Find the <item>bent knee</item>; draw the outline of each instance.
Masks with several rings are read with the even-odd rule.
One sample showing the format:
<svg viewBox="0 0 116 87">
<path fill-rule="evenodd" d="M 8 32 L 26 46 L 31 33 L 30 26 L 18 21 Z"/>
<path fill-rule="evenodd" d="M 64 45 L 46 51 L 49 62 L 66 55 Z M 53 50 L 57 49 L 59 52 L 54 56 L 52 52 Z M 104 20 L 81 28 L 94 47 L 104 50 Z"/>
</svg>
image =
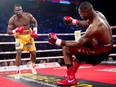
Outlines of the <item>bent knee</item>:
<svg viewBox="0 0 116 87">
<path fill-rule="evenodd" d="M 62 49 L 64 50 L 62 51 L 68 51 L 69 49 L 69 47 L 65 46 L 64 45 Z"/>
<path fill-rule="evenodd" d="M 36 52 L 30 52 L 30 56 L 32 57 L 36 57 Z"/>
<path fill-rule="evenodd" d="M 20 56 L 21 56 L 22 52 L 23 51 L 19 49 L 18 51 L 17 49 L 17 55 Z"/>
</svg>

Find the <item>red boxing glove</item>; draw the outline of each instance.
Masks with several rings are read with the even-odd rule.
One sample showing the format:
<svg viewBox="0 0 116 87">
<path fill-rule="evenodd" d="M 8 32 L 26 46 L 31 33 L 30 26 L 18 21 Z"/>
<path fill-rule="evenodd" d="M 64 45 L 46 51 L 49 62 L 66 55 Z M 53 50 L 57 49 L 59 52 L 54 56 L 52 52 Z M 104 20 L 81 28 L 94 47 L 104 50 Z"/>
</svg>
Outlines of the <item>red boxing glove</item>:
<svg viewBox="0 0 116 87">
<path fill-rule="evenodd" d="M 59 39 L 54 32 L 51 32 L 49 35 L 48 40 L 49 44 L 60 46 L 64 46 L 64 40 Z"/>
<path fill-rule="evenodd" d="M 39 35 L 34 32 L 36 31 L 32 31 L 30 34 L 31 37 L 33 38 L 37 38 L 38 36 Z"/>
<path fill-rule="evenodd" d="M 63 20 L 66 25 L 70 24 L 74 25 L 78 25 L 79 21 L 80 20 L 74 19 L 70 16 L 65 16 L 63 19 Z"/>
<path fill-rule="evenodd" d="M 23 33 L 24 31 L 24 27 L 20 26 L 19 26 L 11 32 L 16 33 Z"/>
<path fill-rule="evenodd" d="M 65 16 L 63 19 L 64 23 L 67 24 L 72 24 L 73 18 L 69 16 Z"/>
</svg>

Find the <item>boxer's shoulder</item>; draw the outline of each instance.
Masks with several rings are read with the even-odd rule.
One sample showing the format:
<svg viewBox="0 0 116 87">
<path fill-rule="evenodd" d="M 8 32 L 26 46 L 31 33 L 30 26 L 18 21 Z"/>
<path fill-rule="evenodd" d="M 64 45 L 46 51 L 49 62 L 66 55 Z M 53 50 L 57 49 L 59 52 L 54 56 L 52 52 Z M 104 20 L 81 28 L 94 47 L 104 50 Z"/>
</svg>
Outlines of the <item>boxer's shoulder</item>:
<svg viewBox="0 0 116 87">
<path fill-rule="evenodd" d="M 10 16 L 9 22 L 14 22 L 15 16 L 14 14 L 11 18 Z"/>
<path fill-rule="evenodd" d="M 22 14 L 27 16 L 31 14 L 28 12 L 22 12 L 24 13 Z"/>
<path fill-rule="evenodd" d="M 25 12 L 23 12 L 23 15 L 26 17 L 31 18 L 32 17 L 31 13 Z"/>
</svg>

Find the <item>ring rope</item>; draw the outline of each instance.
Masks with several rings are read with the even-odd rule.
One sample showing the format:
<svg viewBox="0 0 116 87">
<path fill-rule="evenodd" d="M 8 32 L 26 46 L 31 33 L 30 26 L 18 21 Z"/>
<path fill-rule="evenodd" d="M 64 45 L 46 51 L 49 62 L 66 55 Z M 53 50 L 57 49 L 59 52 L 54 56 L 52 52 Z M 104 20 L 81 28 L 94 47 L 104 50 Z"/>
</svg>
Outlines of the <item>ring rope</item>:
<svg viewBox="0 0 116 87">
<path fill-rule="evenodd" d="M 38 50 L 35 52 L 51 52 L 58 51 L 62 51 L 62 49 L 51 49 L 49 50 Z M 11 51 L 13 52 L 7 51 L 9 52 L 0 52 L 0 55 L 5 54 L 16 54 L 16 51 Z M 24 51 L 21 53 L 28 53 L 28 51 Z"/>
<path fill-rule="evenodd" d="M 48 50 L 39 50 L 35 51 L 40 53 L 41 52 L 51 52 L 58 51 L 62 51 L 62 49 L 52 49 Z M 16 51 L 11 51 L 13 52 L 8 51 L 10 52 L 0 52 L 0 55 L 5 54 L 16 54 Z M 108 56 L 116 56 L 116 54 L 113 53 Z M 21 53 L 28 53 L 28 51 L 24 51 Z M 116 48 L 116 45 L 115 46 Z"/>
<path fill-rule="evenodd" d="M 51 52 L 58 51 L 62 51 L 62 49 L 51 49 L 49 50 L 38 50 L 35 52 Z M 16 54 L 16 51 L 11 51 L 13 52 L 8 51 L 10 52 L 0 52 L 0 55 L 5 54 Z M 28 53 L 28 51 L 24 51 L 21 53 Z M 113 53 L 112 56 L 114 55 Z"/>
<path fill-rule="evenodd" d="M 61 34 L 55 34 L 58 36 L 65 36 L 70 35 L 74 35 L 74 33 L 61 33 L 63 34 L 59 33 Z M 14 36 L 14 35 L 2 34 L 0 34 L 0 36 Z M 38 34 L 38 36 L 48 36 L 50 34 Z M 86 32 L 81 32 L 81 34 L 84 34 Z M 112 35 L 112 37 L 116 37 L 116 35 Z"/>
<path fill-rule="evenodd" d="M 72 33 L 62 33 L 58 34 L 55 34 L 59 36 L 60 34 L 60 36 L 71 35 L 75 35 Z M 15 35 L 4 34 L 0 34 L 0 36 L 13 36 Z M 38 36 L 48 36 L 50 34 L 38 34 Z M 83 35 L 85 32 L 82 32 Z"/>
<path fill-rule="evenodd" d="M 35 59 L 50 59 L 63 58 L 63 56 L 55 56 L 51 57 L 38 57 Z M 51 50 L 38 50 L 35 52 L 49 52 L 58 51 L 62 51 L 62 49 L 51 49 L 53 50 L 49 49 Z M 61 35 L 59 36 L 64 35 L 62 36 L 67 35 L 74 35 L 74 33 L 67 33 L 63 34 L 65 33 L 61 33 L 59 34 L 55 34 L 57 35 Z M 0 52 L 0 54 L 14 54 L 17 52 L 15 51 L 11 52 Z M 15 42 L 4 42 L 0 43 L 0 45 L 7 44 L 15 44 Z M 5 60 L 0 60 L 0 62 L 10 61 L 14 61 L 17 59 L 9 59 Z M 48 43 L 48 41 L 35 41 L 35 43 Z M 15 35 L 1 34 L 0 35 L 1 36 L 13 36 Z M 38 36 L 47 36 L 50 34 L 38 34 Z M 23 58 L 20 60 L 31 60 L 28 58 Z M 114 53 L 112 54 L 108 55 L 110 56 L 116 56 L 116 54 Z M 109 28 L 114 29 L 116 28 L 116 26 L 112 26 Z M 27 51 L 23 51 L 22 53 L 29 53 Z M 86 32 L 81 32 L 81 34 L 84 34 Z M 116 44 L 114 44 L 113 47 L 116 47 Z M 116 35 L 111 36 L 114 37 L 116 37 Z"/>
<path fill-rule="evenodd" d="M 59 34 L 55 34 L 58 35 L 64 35 L 62 36 L 67 35 L 75 35 L 72 33 L 67 33 L 63 34 L 65 33 L 61 33 Z M 0 36 L 14 36 L 14 35 L 2 34 L 0 34 Z M 48 36 L 50 34 L 38 34 L 38 36 Z M 109 28 L 113 29 L 116 29 L 116 26 L 112 26 Z M 81 34 L 84 34 L 86 32 L 81 32 Z"/>
<path fill-rule="evenodd" d="M 0 45 L 6 44 L 10 45 L 8 44 L 15 44 L 15 42 L 4 42 L 0 43 Z M 35 41 L 35 43 L 48 43 L 48 41 Z M 66 40 L 69 41 L 75 41 L 73 40 Z"/>
<path fill-rule="evenodd" d="M 54 59 L 65 58 L 62 56 L 54 56 L 52 57 L 39 57 L 35 58 L 39 60 L 40 59 Z M 17 59 L 9 59 L 5 60 L 0 60 L 0 62 L 4 62 L 15 61 Z M 24 58 L 20 59 L 25 61 L 26 60 L 30 60 L 30 58 Z M 108 56 L 116 56 L 116 54 L 111 54 Z M 73 57 L 74 57 L 74 56 L 73 55 Z"/>
<path fill-rule="evenodd" d="M 113 29 L 116 29 L 116 26 L 112 26 L 109 28 Z"/>
<path fill-rule="evenodd" d="M 0 45 L 6 44 L 10 45 L 8 44 L 15 44 L 17 42 L 4 42 L 0 43 Z M 35 43 L 48 43 L 48 41 L 35 41 Z"/>
<path fill-rule="evenodd" d="M 38 50 L 35 52 L 51 52 L 58 51 L 62 51 L 62 49 L 51 49 L 49 50 Z M 8 51 L 10 52 L 0 52 L 0 54 L 16 54 L 16 51 L 11 51 L 13 52 Z M 109 56 L 116 56 L 116 54 L 112 53 L 114 54 L 110 54 Z M 22 53 L 29 53 L 27 51 L 23 51 Z"/>
<path fill-rule="evenodd" d="M 7 45 L 11 44 L 15 44 L 15 42 L 4 42 L 0 43 L 0 45 L 8 44 Z M 50 43 L 47 41 L 35 41 L 36 45 L 38 43 Z M 75 41 L 73 40 L 66 40 L 69 41 Z M 113 45 L 116 47 L 116 44 Z"/>
<path fill-rule="evenodd" d="M 39 60 L 40 59 L 54 59 L 63 58 L 63 56 L 54 56 L 52 57 L 39 57 L 35 58 Z M 5 60 L 0 60 L 0 62 L 4 62 L 15 61 L 17 59 L 9 59 Z M 20 60 L 30 60 L 30 58 L 23 58 Z"/>
</svg>

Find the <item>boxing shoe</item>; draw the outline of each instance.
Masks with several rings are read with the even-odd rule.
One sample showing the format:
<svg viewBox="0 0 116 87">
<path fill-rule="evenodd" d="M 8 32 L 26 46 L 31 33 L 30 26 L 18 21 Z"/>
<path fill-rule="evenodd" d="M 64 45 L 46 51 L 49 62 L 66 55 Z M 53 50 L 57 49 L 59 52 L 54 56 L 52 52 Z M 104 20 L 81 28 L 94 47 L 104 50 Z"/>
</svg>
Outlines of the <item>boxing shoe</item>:
<svg viewBox="0 0 116 87">
<path fill-rule="evenodd" d="M 77 83 L 77 81 L 75 77 L 75 72 L 73 66 L 72 66 L 68 68 L 67 69 L 67 77 L 63 80 L 61 80 L 57 81 L 57 84 L 60 85 L 66 85 L 64 86 L 72 85 L 76 85 Z"/>
<path fill-rule="evenodd" d="M 36 67 L 35 69 L 36 65 L 31 64 L 31 70 L 33 74 L 37 74 Z"/>
<path fill-rule="evenodd" d="M 79 69 L 80 63 L 76 62 L 73 62 L 74 73 L 75 72 L 76 74 L 78 67 Z"/>
<path fill-rule="evenodd" d="M 79 68 L 80 65 L 81 64 L 76 61 L 74 61 L 73 64 L 74 73 L 76 73 L 78 68 Z M 63 76 L 65 77 L 69 76 L 67 75 L 67 74 Z"/>
<path fill-rule="evenodd" d="M 57 85 L 62 85 L 66 86 L 75 85 L 77 84 L 77 82 L 76 78 L 72 78 L 71 80 L 71 78 L 67 76 L 64 80 L 59 80 L 57 81 Z"/>
<path fill-rule="evenodd" d="M 16 73 L 15 79 L 20 79 L 20 72 L 21 74 L 20 70 L 17 70 Z"/>
</svg>

